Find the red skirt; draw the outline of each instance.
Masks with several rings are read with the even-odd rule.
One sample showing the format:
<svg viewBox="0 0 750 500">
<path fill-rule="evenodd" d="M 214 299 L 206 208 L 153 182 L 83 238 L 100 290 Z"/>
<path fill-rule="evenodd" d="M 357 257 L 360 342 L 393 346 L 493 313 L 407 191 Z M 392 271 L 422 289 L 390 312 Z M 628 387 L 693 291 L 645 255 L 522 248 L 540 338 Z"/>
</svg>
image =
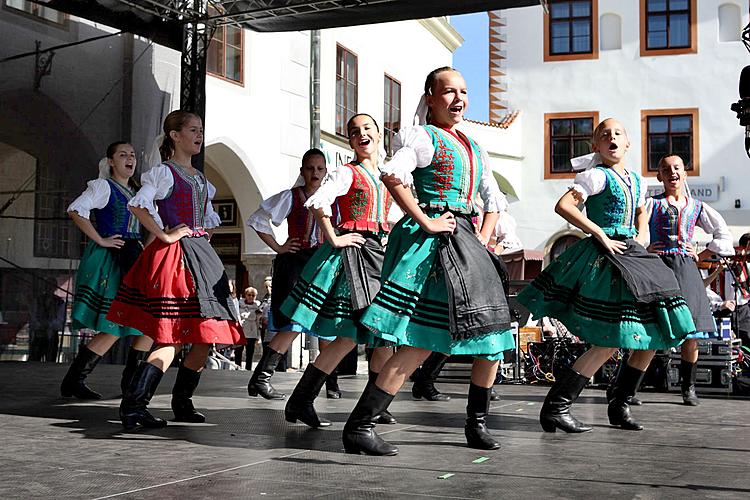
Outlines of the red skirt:
<svg viewBox="0 0 750 500">
<path fill-rule="evenodd" d="M 170 244 L 157 240 L 148 245 L 122 281 L 116 297 L 110 307 L 107 319 L 116 323 L 137 329 L 153 339 L 156 344 L 225 344 L 230 345 L 245 344 L 245 339 L 230 297 L 227 277 L 222 264 L 205 237 L 184 238 L 177 242 Z"/>
</svg>

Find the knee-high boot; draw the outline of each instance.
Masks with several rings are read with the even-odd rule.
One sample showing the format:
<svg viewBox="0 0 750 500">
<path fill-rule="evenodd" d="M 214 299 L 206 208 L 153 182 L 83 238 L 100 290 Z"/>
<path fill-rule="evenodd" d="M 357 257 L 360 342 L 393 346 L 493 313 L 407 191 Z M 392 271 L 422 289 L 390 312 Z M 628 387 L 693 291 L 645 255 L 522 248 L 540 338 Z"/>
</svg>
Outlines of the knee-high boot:
<svg viewBox="0 0 750 500">
<path fill-rule="evenodd" d="M 398 448 L 379 437 L 375 431 L 375 421 L 377 416 L 387 409 L 394 397 L 376 386 L 374 382 L 368 382 L 367 386 L 345 424 L 342 439 L 346 453 L 382 456 L 389 456 L 398 454 Z"/>
<path fill-rule="evenodd" d="M 313 428 L 326 427 L 331 425 L 330 421 L 318 417 L 313 404 L 328 376 L 327 374 L 310 363 L 307 367 L 303 375 L 297 384 L 288 401 L 285 408 L 285 419 L 289 422 L 295 423 L 298 420 Z"/>
<path fill-rule="evenodd" d="M 342 397 L 342 393 L 339 387 L 338 382 L 338 368 L 335 368 L 327 377 L 325 381 L 326 389 L 326 397 L 330 399 L 339 399 Z"/>
<path fill-rule="evenodd" d="M 205 422 L 205 416 L 195 410 L 194 406 L 191 399 L 199 383 L 201 376 L 201 372 L 192 370 L 180 365 L 180 367 L 173 387 L 171 404 L 175 417 L 175 421 L 182 422 L 202 423 Z"/>
<path fill-rule="evenodd" d="M 489 411 L 491 388 L 484 388 L 471 383 L 469 389 L 467 407 L 467 415 L 465 427 L 465 433 L 468 446 L 472 448 L 486 450 L 495 450 L 501 447 L 500 443 L 494 439 L 487 428 L 486 421 Z"/>
<path fill-rule="evenodd" d="M 696 393 L 695 386 L 697 367 L 697 363 L 692 363 L 682 359 L 680 368 L 681 382 L 681 391 L 684 405 L 695 406 L 699 405 L 699 400 Z"/>
<path fill-rule="evenodd" d="M 629 356 L 623 356 L 618 364 L 616 374 L 611 378 L 606 390 L 606 396 L 608 402 L 613 398 L 613 392 L 615 385 L 615 381 L 617 377 L 622 366 L 627 364 L 627 360 Z M 635 396 L 633 396 L 628 399 L 627 403 L 631 406 L 638 406 L 642 405 L 642 401 Z"/>
<path fill-rule="evenodd" d="M 397 421 L 393 415 L 386 409 L 374 416 L 375 420 L 374 422 L 378 424 L 393 425 L 397 424 Z M 368 381 L 374 385 L 379 373 L 369 370 L 368 373 Z"/>
<path fill-rule="evenodd" d="M 276 351 L 269 347 L 263 350 L 262 356 L 251 377 L 248 384 L 248 395 L 252 397 L 261 396 L 266 399 L 284 399 L 287 395 L 275 390 L 270 381 L 279 362 L 283 354 Z"/>
<path fill-rule="evenodd" d="M 121 393 L 124 395 L 132 380 L 135 372 L 140 363 L 146 360 L 149 354 L 149 351 L 140 351 L 130 347 L 128 353 L 125 366 L 122 372 L 120 386 L 121 384 Z"/>
<path fill-rule="evenodd" d="M 571 368 L 566 368 L 551 388 L 546 397 L 540 413 L 540 424 L 545 432 L 555 432 L 558 428 L 569 433 L 579 433 L 589 431 L 593 428 L 580 422 L 570 413 L 570 409 L 588 382 L 588 378 L 580 374 Z"/>
<path fill-rule="evenodd" d="M 414 383 L 412 389 L 412 394 L 413 398 L 419 400 L 423 398 L 429 401 L 449 401 L 451 397 L 439 392 L 434 383 L 440 372 L 448 359 L 448 356 L 434 351 L 425 361 L 422 365 L 412 376 Z"/>
<path fill-rule="evenodd" d="M 85 382 L 86 378 L 94 369 L 102 357 L 92 351 L 86 346 L 82 345 L 63 380 L 60 388 L 62 397 L 75 397 L 79 399 L 87 399 L 89 400 L 102 399 L 102 395 L 88 387 Z"/>
<path fill-rule="evenodd" d="M 149 428 L 159 428 L 167 425 L 166 420 L 152 416 L 146 407 L 150 401 L 163 376 L 161 369 L 149 363 L 145 362 L 139 365 L 131 383 L 121 402 L 119 413 L 123 426 L 129 430 L 134 428 L 138 425 Z"/>
<path fill-rule="evenodd" d="M 635 395 L 643 379 L 645 372 L 624 363 L 621 367 L 616 378 L 609 402 L 608 409 L 608 415 L 610 424 L 628 430 L 642 430 L 644 427 L 633 418 L 628 400 Z"/>
</svg>

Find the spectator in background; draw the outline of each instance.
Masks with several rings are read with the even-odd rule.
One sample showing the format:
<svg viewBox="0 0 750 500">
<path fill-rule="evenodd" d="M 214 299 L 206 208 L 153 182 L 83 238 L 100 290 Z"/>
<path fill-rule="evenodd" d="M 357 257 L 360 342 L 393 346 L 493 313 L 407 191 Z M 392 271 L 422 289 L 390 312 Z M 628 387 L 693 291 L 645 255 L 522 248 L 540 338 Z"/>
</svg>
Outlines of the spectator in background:
<svg viewBox="0 0 750 500">
<path fill-rule="evenodd" d="M 36 361 L 57 362 L 59 340 L 59 333 L 63 330 L 65 318 L 65 301 L 55 294 L 51 285 L 45 284 L 43 293 L 37 297 L 32 306 L 30 322 L 30 338 L 29 361 Z"/>
<path fill-rule="evenodd" d="M 260 302 L 257 301 L 258 292 L 256 288 L 249 287 L 244 290 L 243 299 L 239 307 L 239 315 L 245 337 L 247 341 L 246 360 L 245 368 L 250 371 L 251 369 L 255 346 L 259 338 L 259 323 L 261 314 L 260 307 Z M 243 352 L 246 347 L 241 345 L 235 348 L 235 363 L 241 366 Z"/>
</svg>

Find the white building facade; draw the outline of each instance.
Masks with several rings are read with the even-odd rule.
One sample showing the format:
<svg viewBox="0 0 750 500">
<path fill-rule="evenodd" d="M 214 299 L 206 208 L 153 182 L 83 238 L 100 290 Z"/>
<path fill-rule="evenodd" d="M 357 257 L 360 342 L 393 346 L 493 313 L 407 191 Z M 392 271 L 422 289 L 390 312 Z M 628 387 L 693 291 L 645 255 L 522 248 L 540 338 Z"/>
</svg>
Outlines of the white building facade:
<svg viewBox="0 0 750 500">
<path fill-rule="evenodd" d="M 549 15 L 539 6 L 499 11 L 501 50 L 494 50 L 501 61 L 504 95 L 510 108 L 523 110 L 522 176 L 518 189 L 518 202 L 511 205 L 511 212 L 518 222 L 519 234 L 525 246 L 549 252 L 558 239 L 563 247 L 567 235 L 581 235 L 552 211 L 555 203 L 573 181 L 567 158 L 589 152 L 591 131 L 602 118 L 614 117 L 626 126 L 631 144 L 626 159 L 627 166 L 647 176 L 650 185 L 656 190 L 656 161 L 666 152 L 680 153 L 689 163 L 689 181 L 694 195 L 707 201 L 724 215 L 738 239 L 750 223 L 750 202 L 745 185 L 750 162 L 743 151 L 743 131 L 729 105 L 738 99 L 737 84 L 740 71 L 750 60 L 739 34 L 748 21 L 747 0 L 641 0 L 635 1 L 607 0 L 549 1 Z"/>
</svg>

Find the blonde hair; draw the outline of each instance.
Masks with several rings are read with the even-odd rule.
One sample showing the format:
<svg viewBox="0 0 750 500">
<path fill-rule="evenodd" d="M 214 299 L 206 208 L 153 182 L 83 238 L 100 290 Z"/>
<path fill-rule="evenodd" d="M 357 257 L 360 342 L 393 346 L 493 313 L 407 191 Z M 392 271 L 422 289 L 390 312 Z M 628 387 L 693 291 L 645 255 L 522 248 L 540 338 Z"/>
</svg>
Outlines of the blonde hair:
<svg viewBox="0 0 750 500">
<path fill-rule="evenodd" d="M 605 122 L 610 121 L 614 121 L 621 125 L 625 136 L 629 138 L 627 131 L 620 121 L 610 117 L 608 117 L 601 121 L 595 128 L 592 136 L 592 140 L 595 141 L 604 128 Z"/>
<path fill-rule="evenodd" d="M 255 293 L 257 297 L 258 293 L 258 291 L 256 288 L 252 287 L 248 287 L 244 290 L 243 295 L 246 295 L 250 293 Z"/>
</svg>

